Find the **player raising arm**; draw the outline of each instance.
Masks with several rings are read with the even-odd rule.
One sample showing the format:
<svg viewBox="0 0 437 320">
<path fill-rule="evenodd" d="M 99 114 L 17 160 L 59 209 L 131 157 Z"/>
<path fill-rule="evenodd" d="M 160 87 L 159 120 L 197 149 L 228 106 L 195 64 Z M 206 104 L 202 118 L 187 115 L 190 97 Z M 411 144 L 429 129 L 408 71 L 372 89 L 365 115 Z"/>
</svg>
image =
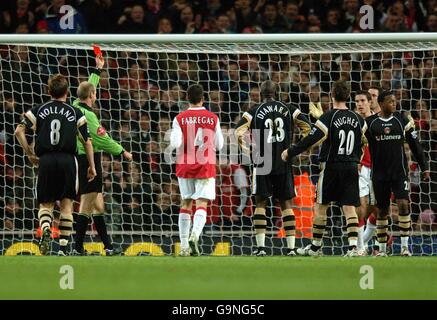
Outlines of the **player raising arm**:
<svg viewBox="0 0 437 320">
<path fill-rule="evenodd" d="M 77 147 L 76 136 L 79 140 L 88 160 L 87 173 L 88 180 L 93 180 L 96 175 L 93 153 L 93 147 L 88 135 L 88 130 L 85 116 L 78 110 L 66 103 L 68 92 L 68 83 L 65 77 L 59 74 L 54 76 L 49 80 L 48 89 L 52 100 L 40 106 L 36 106 L 25 113 L 22 123 L 18 125 L 15 132 L 17 139 L 32 163 L 39 166 L 37 185 L 37 198 L 40 207 L 38 213 L 39 223 L 42 229 L 42 235 L 39 246 L 42 254 L 47 254 L 50 248 L 51 233 L 50 228 L 52 223 L 55 201 L 60 200 L 61 223 L 60 228 L 60 250 L 58 254 L 64 255 L 71 234 L 73 221 L 72 212 L 72 201 L 76 198 L 77 190 L 77 162 L 75 156 Z M 25 134 L 29 128 L 36 133 L 35 146 L 35 153 L 29 146 Z"/>
<path fill-rule="evenodd" d="M 174 118 L 171 132 L 170 143 L 171 150 L 177 149 L 176 168 L 176 175 L 178 179 L 182 202 L 178 221 L 181 244 L 180 256 L 200 255 L 198 244 L 206 219 L 208 200 L 215 200 L 216 154 L 216 150 L 223 148 L 224 140 L 217 115 L 205 109 L 204 105 L 203 89 L 200 85 L 194 84 L 187 89 L 187 95 L 190 105 L 188 109 L 182 112 Z M 192 231 L 190 237 L 191 217 L 193 200 L 196 200 L 196 211 L 194 215 Z"/>
<path fill-rule="evenodd" d="M 75 248 L 72 253 L 75 255 L 81 255 L 85 254 L 83 246 L 84 239 L 90 218 L 92 216 L 97 231 L 104 245 L 105 253 L 108 257 L 115 254 L 112 243 L 107 232 L 106 224 L 104 218 L 104 204 L 102 191 L 103 187 L 103 183 L 101 159 L 101 152 L 103 151 L 116 156 L 121 155 L 128 160 L 132 160 L 132 155 L 123 149 L 123 147 L 112 139 L 101 124 L 97 115 L 98 110 L 93 110 L 96 100 L 96 88 L 100 79 L 99 74 L 104 65 L 104 58 L 99 54 L 96 58 L 96 64 L 97 68 L 91 75 L 88 81 L 80 83 L 77 92 L 77 100 L 72 104 L 85 115 L 88 125 L 90 135 L 94 149 L 94 161 L 96 166 L 97 176 L 93 181 L 89 182 L 86 178 L 86 169 L 88 165 L 88 160 L 85 154 L 85 151 L 79 141 L 77 142 L 78 148 L 79 174 L 79 183 L 80 205 L 76 227 Z"/>
<path fill-rule="evenodd" d="M 304 248 L 296 249 L 299 255 L 321 255 L 322 239 L 326 227 L 327 217 L 326 211 L 330 203 L 335 201 L 341 206 L 346 218 L 349 246 L 346 256 L 358 256 L 357 245 L 357 236 L 358 218 L 355 210 L 360 204 L 358 181 L 358 165 L 360 161 L 362 140 L 367 127 L 365 121 L 356 113 L 348 109 L 346 105 L 350 95 L 350 87 L 345 81 L 337 81 L 332 88 L 333 109 L 323 114 L 317 122 L 308 136 L 295 145 L 283 151 L 282 158 L 285 162 L 314 145 L 323 142 L 319 156 L 321 170 L 317 186 L 317 195 L 313 225 L 313 238 L 311 244 Z"/>
<path fill-rule="evenodd" d="M 393 93 L 389 91 L 384 91 L 377 97 L 381 109 L 380 113 L 371 116 L 366 119 L 369 129 L 366 134 L 372 160 L 372 181 L 378 210 L 377 223 L 377 236 L 379 244 L 379 256 L 387 256 L 387 239 L 388 221 L 391 193 L 395 196 L 399 211 L 399 225 L 401 240 L 401 256 L 411 256 L 408 245 L 411 223 L 409 208 L 409 175 L 408 163 L 404 148 L 405 141 L 407 142 L 422 171 L 424 180 L 429 180 L 429 171 L 427 162 L 418 138 L 418 134 L 415 130 L 414 120 L 396 111 L 396 99 Z"/>
<path fill-rule="evenodd" d="M 272 196 L 280 201 L 282 218 L 287 241 L 287 255 L 295 257 L 295 217 L 292 208 L 292 200 L 295 196 L 292 164 L 285 164 L 281 159 L 281 154 L 284 149 L 291 144 L 295 125 L 299 127 L 304 137 L 308 134 L 311 128 L 309 121 L 295 105 L 288 105 L 280 101 L 275 100 L 277 84 L 269 80 L 261 83 L 261 94 L 263 102 L 244 113 L 235 131 L 239 143 L 243 150 L 247 149 L 243 143 L 247 130 L 255 140 L 254 160 L 253 179 L 253 192 L 256 196 L 256 207 L 253 220 L 256 236 L 257 247 L 252 254 L 259 256 L 265 256 L 265 237 L 267 221 L 266 216 L 266 207 L 268 198 Z"/>
</svg>

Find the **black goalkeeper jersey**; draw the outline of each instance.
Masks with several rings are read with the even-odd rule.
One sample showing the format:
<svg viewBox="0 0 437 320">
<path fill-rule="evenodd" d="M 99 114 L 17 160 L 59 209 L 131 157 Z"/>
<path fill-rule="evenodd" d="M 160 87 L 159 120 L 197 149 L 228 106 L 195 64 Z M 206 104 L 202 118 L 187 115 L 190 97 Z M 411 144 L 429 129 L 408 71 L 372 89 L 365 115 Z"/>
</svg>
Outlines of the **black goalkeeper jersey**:
<svg viewBox="0 0 437 320">
<path fill-rule="evenodd" d="M 86 124 L 86 118 L 80 110 L 60 101 L 53 100 L 42 105 L 34 107 L 30 110 L 26 112 L 23 122 L 29 129 L 33 129 L 36 133 L 35 148 L 35 154 L 40 157 L 43 154 L 51 152 L 59 152 L 75 154 L 77 149 L 77 143 L 76 138 L 77 134 L 83 142 L 88 139 L 88 130 Z"/>
<path fill-rule="evenodd" d="M 271 166 L 271 174 L 282 174 L 286 172 L 288 165 L 282 161 L 281 154 L 292 142 L 295 124 L 300 128 L 302 134 L 305 136 L 309 133 L 311 126 L 309 121 L 306 116 L 302 114 L 296 105 L 288 104 L 271 99 L 266 99 L 263 103 L 259 104 L 243 114 L 242 118 L 237 125 L 236 134 L 240 137 L 243 135 L 245 130 L 250 130 L 252 138 L 254 150 L 252 152 L 254 156 L 253 161 L 255 167 L 267 167 Z"/>
<path fill-rule="evenodd" d="M 365 121 L 354 111 L 347 109 L 332 109 L 321 116 L 314 126 L 310 134 L 296 145 L 289 148 L 289 157 L 293 157 L 307 149 L 311 146 L 323 141 L 319 156 L 319 162 L 338 163 L 350 163 L 354 164 L 360 162 L 362 151 L 362 140 L 367 127 Z"/>
<path fill-rule="evenodd" d="M 389 118 L 383 118 L 376 114 L 366 118 L 368 129 L 366 135 L 369 145 L 372 162 L 372 174 L 374 179 L 384 181 L 388 181 L 408 178 L 408 160 L 405 154 L 404 147 L 404 142 L 408 143 L 412 152 L 419 164 L 422 171 L 427 170 L 427 163 L 421 146 L 418 137 L 418 133 L 415 129 L 414 120 L 398 112 L 394 112 Z"/>
</svg>

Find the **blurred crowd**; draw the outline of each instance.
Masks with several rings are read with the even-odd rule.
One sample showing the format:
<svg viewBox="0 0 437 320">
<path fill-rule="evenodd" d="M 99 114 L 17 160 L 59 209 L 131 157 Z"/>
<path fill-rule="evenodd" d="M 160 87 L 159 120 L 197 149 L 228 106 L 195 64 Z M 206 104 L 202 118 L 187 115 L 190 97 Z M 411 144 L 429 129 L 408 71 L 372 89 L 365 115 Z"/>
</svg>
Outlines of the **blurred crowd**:
<svg viewBox="0 0 437 320">
<path fill-rule="evenodd" d="M 11 0 L 0 2 L 0 32 L 7 33 L 155 33 L 163 34 L 176 33 L 281 33 L 324 32 L 328 33 L 341 32 L 414 32 L 418 31 L 437 32 L 437 0 L 278 0 L 127 0 Z M 366 18 L 367 11 L 359 11 L 364 4 L 373 7 L 374 17 L 372 28 L 364 30 L 360 25 L 361 18 Z M 65 5 L 69 5 L 73 10 L 73 25 L 67 29 L 61 27 L 60 22 L 67 12 L 60 9 Z"/>
<path fill-rule="evenodd" d="M 411 158 L 412 206 L 413 219 L 418 226 L 425 216 L 431 228 L 437 209 L 437 52 L 425 51 L 403 52 L 298 55 L 278 54 L 184 54 L 168 52 L 130 52 L 118 50 L 104 52 L 107 61 L 101 77 L 96 110 L 110 135 L 134 154 L 134 162 L 130 165 L 110 156 L 103 156 L 105 199 L 111 230 L 173 230 L 177 228 L 177 215 L 179 208 L 179 194 L 173 166 L 163 159 L 168 142 L 168 130 L 175 115 L 186 108 L 185 91 L 190 84 L 199 83 L 205 88 L 207 108 L 220 116 L 223 130 L 233 128 L 242 113 L 260 101 L 259 84 L 268 78 L 278 83 L 280 90 L 278 98 L 286 102 L 297 102 L 304 113 L 308 113 L 308 104 L 320 102 L 325 112 L 330 106 L 330 85 L 339 78 L 350 82 L 353 91 L 366 90 L 374 85 L 395 92 L 400 110 L 411 113 L 415 120 L 427 155 L 430 160 L 432 176 L 430 183 L 421 183 L 416 163 Z M 369 32 L 437 31 L 437 0 L 380 1 L 376 0 L 298 0 L 284 1 L 250 0 L 223 1 L 155 0 L 12 0 L 0 2 L 0 32 L 7 33 L 253 33 L 308 32 Z M 30 166 L 14 139 L 14 130 L 23 112 L 48 99 L 46 84 L 50 75 L 59 72 L 69 77 L 72 98 L 80 81 L 86 80 L 94 63 L 90 51 L 56 48 L 41 48 L 21 46 L 0 46 L 0 104 L 4 107 L 0 117 L 0 210 L 0 229 L 35 229 L 36 206 L 33 192 L 35 169 Z M 250 194 L 250 166 L 223 164 L 218 167 L 217 200 L 209 209 L 209 225 L 215 228 L 249 228 L 252 205 L 250 197 L 241 205 L 242 194 Z M 296 158 L 295 169 L 298 196 L 295 202 L 297 206 L 311 208 L 313 204 L 313 187 L 317 180 L 317 149 Z M 362 30 L 360 26 L 362 4 L 374 7 L 374 30 Z M 74 8 L 72 28 L 63 29 L 60 23 L 66 13 L 59 12 L 65 4 Z M 272 208 L 270 224 L 280 227 L 280 213 Z M 302 210 L 303 220 L 311 221 L 311 210 Z"/>
</svg>

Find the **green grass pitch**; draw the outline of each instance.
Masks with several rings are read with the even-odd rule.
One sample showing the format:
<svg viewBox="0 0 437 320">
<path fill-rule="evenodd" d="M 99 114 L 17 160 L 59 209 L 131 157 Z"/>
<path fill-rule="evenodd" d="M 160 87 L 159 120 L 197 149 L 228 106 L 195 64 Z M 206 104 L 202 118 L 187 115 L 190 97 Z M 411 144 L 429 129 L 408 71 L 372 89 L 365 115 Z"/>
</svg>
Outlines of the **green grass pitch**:
<svg viewBox="0 0 437 320">
<path fill-rule="evenodd" d="M 0 299 L 437 299 L 437 257 L 416 257 L 406 258 L 398 257 L 378 258 L 370 257 L 349 259 L 341 257 L 262 257 L 133 257 L 63 257 L 19 256 L 11 257 L 1 256 L 0 261 Z M 74 289 L 61 289 L 60 282 L 65 274 L 59 273 L 62 265 L 70 265 L 73 269 L 73 279 Z M 360 268 L 367 265 L 373 268 L 373 289 L 364 290 L 359 287 L 363 276 L 370 277 L 369 273 L 360 273 Z"/>
</svg>

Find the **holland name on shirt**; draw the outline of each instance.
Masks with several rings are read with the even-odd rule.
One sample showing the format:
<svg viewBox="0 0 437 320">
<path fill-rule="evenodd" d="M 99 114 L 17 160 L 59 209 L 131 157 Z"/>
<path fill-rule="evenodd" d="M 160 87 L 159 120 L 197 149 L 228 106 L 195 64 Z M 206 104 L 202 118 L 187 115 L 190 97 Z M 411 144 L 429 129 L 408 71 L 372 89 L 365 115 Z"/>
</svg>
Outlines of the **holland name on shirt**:
<svg viewBox="0 0 437 320">
<path fill-rule="evenodd" d="M 72 110 L 67 110 L 63 107 L 58 109 L 58 107 L 56 106 L 51 106 L 46 108 L 45 108 L 38 113 L 38 116 L 42 119 L 44 119 L 51 114 L 59 114 L 65 116 L 69 122 L 73 122 L 75 120 L 75 116 Z"/>
</svg>

